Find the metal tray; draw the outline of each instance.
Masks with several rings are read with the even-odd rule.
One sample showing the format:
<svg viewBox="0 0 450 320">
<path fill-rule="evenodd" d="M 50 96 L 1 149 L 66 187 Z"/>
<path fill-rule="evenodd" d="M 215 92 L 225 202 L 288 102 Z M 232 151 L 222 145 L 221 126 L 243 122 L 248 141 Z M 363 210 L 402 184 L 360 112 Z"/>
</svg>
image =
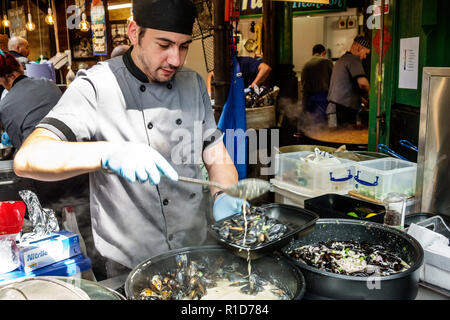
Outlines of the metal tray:
<svg viewBox="0 0 450 320">
<path fill-rule="evenodd" d="M 234 254 L 242 258 L 247 259 L 249 256 L 252 260 L 260 258 L 277 250 L 280 249 L 290 242 L 292 238 L 298 239 L 306 235 L 313 230 L 316 222 L 319 217 L 314 212 L 295 206 L 283 204 L 266 204 L 259 207 L 264 210 L 265 214 L 271 218 L 278 220 L 281 223 L 286 225 L 288 230 L 282 237 L 276 240 L 250 247 L 240 245 L 231 243 L 220 237 L 218 233 L 210 225 L 208 230 L 211 235 L 216 241 Z M 219 225 L 222 221 L 217 221 L 214 225 Z"/>
</svg>

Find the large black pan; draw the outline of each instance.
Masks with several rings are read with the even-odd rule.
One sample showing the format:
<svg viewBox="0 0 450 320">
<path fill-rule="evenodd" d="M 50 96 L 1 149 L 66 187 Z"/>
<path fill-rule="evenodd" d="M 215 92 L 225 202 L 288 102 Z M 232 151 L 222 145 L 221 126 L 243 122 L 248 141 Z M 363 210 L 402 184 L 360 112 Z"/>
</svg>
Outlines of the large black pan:
<svg viewBox="0 0 450 320">
<path fill-rule="evenodd" d="M 128 299 L 133 300 L 137 299 L 142 289 L 146 288 L 154 275 L 176 270 L 176 256 L 180 254 L 186 254 L 189 261 L 199 261 L 207 257 L 212 261 L 219 259 L 223 260 L 222 267 L 229 266 L 234 264 L 238 265 L 238 271 L 244 274 L 248 271 L 248 265 L 247 261 L 236 256 L 220 246 L 216 245 L 190 247 L 174 250 L 148 259 L 142 262 L 133 269 L 128 276 L 125 285 L 125 292 Z M 303 276 L 295 266 L 282 256 L 267 256 L 251 262 L 252 269 L 251 270 L 262 278 L 281 288 L 288 294 L 289 298 L 297 300 L 302 299 L 305 292 L 305 281 Z"/>
<path fill-rule="evenodd" d="M 239 244 L 233 243 L 221 238 L 217 232 L 210 225 L 209 230 L 211 235 L 218 243 L 226 248 L 236 255 L 247 260 L 249 254 L 250 259 L 255 260 L 282 248 L 289 243 L 292 238 L 300 238 L 312 231 L 319 216 L 314 212 L 298 207 L 290 205 L 273 203 L 260 206 L 260 207 L 269 218 L 275 219 L 279 222 L 287 226 L 287 232 L 281 237 L 275 240 L 260 244 L 250 248 Z M 217 221 L 216 225 L 221 227 L 221 221 Z"/>
<path fill-rule="evenodd" d="M 419 272 L 423 263 L 424 255 L 422 247 L 417 241 L 406 233 L 380 224 L 347 219 L 319 219 L 313 232 L 300 239 L 293 241 L 282 249 L 283 254 L 299 267 L 304 276 L 307 285 L 305 298 L 310 299 L 400 299 L 414 299 L 418 292 Z M 410 265 L 409 269 L 401 273 L 380 277 L 362 277 L 336 274 L 315 268 L 298 261 L 288 255 L 291 250 L 298 247 L 328 240 L 344 241 L 351 240 L 360 242 L 364 241 L 374 244 L 382 245 L 393 252 Z"/>
</svg>

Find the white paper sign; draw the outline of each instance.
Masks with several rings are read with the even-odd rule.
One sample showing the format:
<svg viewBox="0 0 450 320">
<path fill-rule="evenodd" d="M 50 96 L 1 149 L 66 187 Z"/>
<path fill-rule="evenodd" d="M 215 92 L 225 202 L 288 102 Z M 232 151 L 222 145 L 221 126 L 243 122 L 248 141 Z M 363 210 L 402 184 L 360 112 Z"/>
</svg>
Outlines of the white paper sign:
<svg viewBox="0 0 450 320">
<path fill-rule="evenodd" d="M 414 37 L 412 38 L 406 38 L 400 39 L 400 46 L 399 69 L 399 82 L 398 87 L 405 89 L 417 89 L 418 83 L 418 72 L 419 44 L 419 37 Z"/>
</svg>

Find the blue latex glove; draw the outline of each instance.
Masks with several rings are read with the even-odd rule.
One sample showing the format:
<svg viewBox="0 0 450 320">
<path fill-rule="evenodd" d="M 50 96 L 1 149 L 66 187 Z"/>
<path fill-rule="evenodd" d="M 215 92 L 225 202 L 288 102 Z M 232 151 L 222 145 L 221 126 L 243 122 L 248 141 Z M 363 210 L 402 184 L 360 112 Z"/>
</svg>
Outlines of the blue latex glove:
<svg viewBox="0 0 450 320">
<path fill-rule="evenodd" d="M 145 144 L 137 143 L 124 143 L 115 148 L 108 154 L 101 159 L 101 163 L 103 168 L 111 171 L 121 176 L 131 182 L 139 181 L 139 182 L 143 183 L 149 180 L 152 185 L 158 184 L 160 181 L 161 175 L 164 175 L 170 179 L 176 181 L 178 180 L 178 174 L 165 158 L 158 152 L 156 150 Z"/>
<path fill-rule="evenodd" d="M 4 131 L 1 137 L 1 143 L 6 146 L 12 146 L 12 144 L 8 135 L 6 131 Z"/>
<path fill-rule="evenodd" d="M 228 194 L 224 194 L 219 197 L 214 203 L 213 208 L 213 215 L 215 220 L 217 221 L 221 220 L 238 213 L 242 213 L 242 206 L 244 201 L 243 199 L 230 196 Z M 249 206 L 248 201 L 246 206 Z"/>
</svg>

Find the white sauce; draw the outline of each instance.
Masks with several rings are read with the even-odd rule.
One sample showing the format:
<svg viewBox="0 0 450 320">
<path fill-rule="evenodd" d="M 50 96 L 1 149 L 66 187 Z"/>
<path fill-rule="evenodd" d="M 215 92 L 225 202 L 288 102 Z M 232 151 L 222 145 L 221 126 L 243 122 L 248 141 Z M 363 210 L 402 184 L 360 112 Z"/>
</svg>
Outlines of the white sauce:
<svg viewBox="0 0 450 320">
<path fill-rule="evenodd" d="M 226 279 L 222 279 L 217 281 L 217 286 L 213 288 L 208 288 L 206 294 L 202 296 L 201 300 L 280 300 L 279 296 L 271 292 L 271 290 L 278 290 L 275 286 L 271 284 L 264 286 L 262 291 L 254 295 L 247 294 L 240 292 L 241 287 L 236 287 L 230 286 L 230 281 Z"/>
</svg>

